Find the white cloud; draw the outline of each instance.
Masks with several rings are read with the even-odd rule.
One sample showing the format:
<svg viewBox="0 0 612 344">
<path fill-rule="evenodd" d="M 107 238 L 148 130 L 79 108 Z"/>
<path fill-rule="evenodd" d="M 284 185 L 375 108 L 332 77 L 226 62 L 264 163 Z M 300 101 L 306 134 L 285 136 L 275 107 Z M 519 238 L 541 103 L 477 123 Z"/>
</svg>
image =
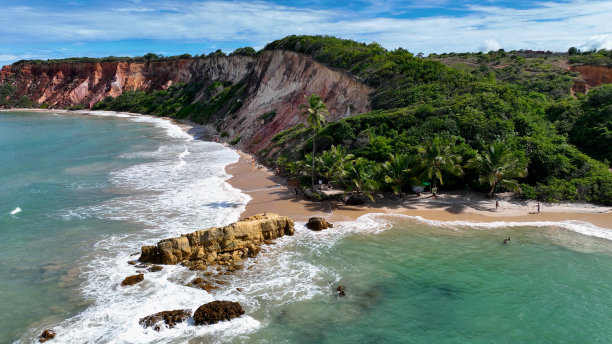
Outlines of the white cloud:
<svg viewBox="0 0 612 344">
<path fill-rule="evenodd" d="M 0 18 L 0 41 L 15 45 L 27 44 L 36 45 L 140 39 L 199 42 L 235 42 L 236 47 L 245 45 L 262 46 L 266 43 L 293 34 L 325 34 L 368 42 L 375 41 L 390 49 L 401 46 L 413 52 L 463 52 L 475 49 L 498 50 L 502 41 L 506 50 L 522 49 L 565 51 L 571 46 L 585 41 L 584 46 L 610 47 L 612 0 L 572 0 L 564 2 L 541 2 L 531 9 L 515 9 L 482 5 L 469 7 L 470 13 L 460 17 L 438 16 L 409 19 L 382 16 L 371 18 L 372 7 L 367 9 L 369 15 L 341 10 L 326 10 L 290 7 L 261 1 L 204 1 L 176 2 L 159 0 L 139 3 L 123 2 L 115 11 L 111 5 L 104 9 L 63 8 L 61 12 L 38 9 L 7 8 Z"/>
<path fill-rule="evenodd" d="M 488 39 L 490 40 L 486 40 L 479 45 L 478 50 L 479 51 L 483 52 L 496 51 L 500 49 L 501 47 L 499 43 L 496 40 L 492 39 Z"/>
<path fill-rule="evenodd" d="M 604 49 L 612 49 L 612 34 L 608 34 L 606 35 L 597 35 L 589 37 L 588 41 L 583 44 L 577 47 L 583 51 L 586 51 Z"/>
</svg>

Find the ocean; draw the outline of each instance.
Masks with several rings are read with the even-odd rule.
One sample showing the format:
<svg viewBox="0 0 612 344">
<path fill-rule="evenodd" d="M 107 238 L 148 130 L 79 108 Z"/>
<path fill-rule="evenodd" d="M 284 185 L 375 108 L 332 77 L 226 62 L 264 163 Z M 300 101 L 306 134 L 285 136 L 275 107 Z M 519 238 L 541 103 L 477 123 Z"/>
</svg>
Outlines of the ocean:
<svg viewBox="0 0 612 344">
<path fill-rule="evenodd" d="M 612 298 L 608 288 L 612 283 L 612 238 L 609 231 L 583 222 L 478 224 L 465 222 L 435 222 L 413 217 L 370 214 L 356 220 L 336 223 L 333 229 L 313 233 L 297 222 L 295 236 L 279 238 L 274 245 L 266 245 L 258 257 L 245 261 L 245 268 L 221 279 L 220 288 L 209 293 L 186 285 L 201 274 L 178 266 L 165 266 L 161 272 L 146 273 L 145 281 L 130 287 L 119 286 L 124 277 L 135 274 L 137 269 L 127 263 L 144 245 L 206 227 L 223 225 L 236 221 L 250 198 L 226 183 L 225 166 L 238 160 L 237 152 L 218 144 L 194 139 L 177 126 L 164 119 L 107 112 L 84 114 L 60 112 L 0 112 L 0 343 L 35 343 L 43 329 L 52 328 L 59 334 L 51 343 L 488 343 L 545 342 L 566 343 L 609 342 L 612 337 Z M 240 301 L 247 314 L 231 321 L 208 326 L 196 326 L 190 321 L 157 331 L 139 326 L 138 319 L 158 311 L 195 308 L 213 300 Z M 337 285 L 343 285 L 347 296 L 337 296 Z M 508 245 L 501 243 L 505 237 L 512 237 Z"/>
</svg>

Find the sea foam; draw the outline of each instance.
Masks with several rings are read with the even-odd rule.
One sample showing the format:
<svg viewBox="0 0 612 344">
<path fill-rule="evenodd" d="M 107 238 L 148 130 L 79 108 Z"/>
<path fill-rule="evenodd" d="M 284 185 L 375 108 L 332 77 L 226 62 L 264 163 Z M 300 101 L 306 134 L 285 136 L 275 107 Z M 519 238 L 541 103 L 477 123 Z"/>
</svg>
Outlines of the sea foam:
<svg viewBox="0 0 612 344">
<path fill-rule="evenodd" d="M 125 262 L 138 258 L 129 255 L 139 251 L 142 245 L 153 244 L 162 239 L 208 227 L 224 225 L 236 221 L 250 198 L 226 182 L 225 166 L 238 160 L 238 153 L 219 144 L 194 140 L 178 126 L 164 119 L 107 112 L 95 112 L 91 115 L 119 117 L 138 122 L 150 123 L 163 130 L 164 138 L 157 151 L 137 152 L 120 156 L 125 159 L 146 157 L 147 161 L 110 173 L 110 190 L 122 196 L 99 204 L 67 210 L 63 216 L 66 220 L 75 219 L 97 218 L 135 223 L 144 230 L 136 233 L 106 235 L 96 244 L 89 255 L 78 262 L 84 282 L 80 292 L 91 304 L 82 312 L 53 327 L 62 335 L 53 340 L 59 343 L 90 342 L 97 343 L 113 342 L 130 343 L 168 342 L 182 343 L 193 337 L 213 338 L 220 333 L 226 338 L 249 333 L 260 327 L 260 322 L 249 316 L 249 304 L 245 304 L 248 314 L 231 321 L 209 326 L 196 326 L 192 323 L 183 323 L 172 329 L 163 328 L 160 332 L 143 328 L 138 322 L 140 318 L 163 310 L 190 309 L 193 313 L 201 304 L 217 299 L 203 290 L 184 286 L 194 278 L 194 273 L 179 266 L 165 266 L 161 272 L 146 273 L 145 281 L 130 287 L 120 287 L 121 280 L 138 272 Z M 226 295 L 225 300 L 240 300 L 237 295 Z M 34 329 L 27 335 L 31 337 L 43 329 Z"/>
</svg>

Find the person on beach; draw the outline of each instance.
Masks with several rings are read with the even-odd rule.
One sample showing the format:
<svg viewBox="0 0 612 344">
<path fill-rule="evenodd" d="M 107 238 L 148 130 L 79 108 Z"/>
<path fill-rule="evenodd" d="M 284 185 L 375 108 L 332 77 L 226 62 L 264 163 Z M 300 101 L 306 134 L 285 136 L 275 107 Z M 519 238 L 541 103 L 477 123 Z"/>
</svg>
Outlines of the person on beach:
<svg viewBox="0 0 612 344">
<path fill-rule="evenodd" d="M 499 206 L 499 202 L 500 201 L 496 200 L 495 204 L 496 212 L 498 210 Z"/>
<path fill-rule="evenodd" d="M 537 213 L 540 213 L 540 204 L 538 201 L 537 206 Z"/>
</svg>

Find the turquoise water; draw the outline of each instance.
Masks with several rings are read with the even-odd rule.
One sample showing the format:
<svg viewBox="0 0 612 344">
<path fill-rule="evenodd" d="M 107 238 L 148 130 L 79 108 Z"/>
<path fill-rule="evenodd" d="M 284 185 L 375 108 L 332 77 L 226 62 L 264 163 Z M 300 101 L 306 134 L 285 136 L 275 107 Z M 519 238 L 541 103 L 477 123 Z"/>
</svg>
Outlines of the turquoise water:
<svg viewBox="0 0 612 344">
<path fill-rule="evenodd" d="M 138 269 L 126 263 L 141 246 L 197 229 L 234 222 L 249 198 L 225 183 L 224 166 L 237 160 L 237 153 L 220 145 L 192 139 L 179 128 L 162 119 L 102 113 L 97 116 L 62 113 L 0 113 L 0 342 L 34 343 L 43 329 L 52 328 L 58 333 L 54 343 L 400 343 L 574 343 L 609 342 L 612 337 L 612 244 L 606 230 L 578 222 L 537 224 L 503 224 L 437 223 L 410 218 L 369 215 L 354 221 L 336 223 L 333 229 L 313 233 L 297 222 L 295 236 L 277 239 L 275 245 L 265 246 L 257 258 L 245 262 L 245 268 L 232 275 L 214 277 L 226 282 L 211 293 L 185 285 L 194 278 L 206 276 L 179 266 L 168 266 L 158 273 L 146 273 L 145 281 L 130 288 L 119 287 L 121 280 Z M 192 309 L 212 300 L 238 300 L 247 312 L 242 318 L 210 326 L 196 327 L 192 321 L 158 332 L 140 327 L 138 319 L 161 310 Z M 334 289 L 343 284 L 347 295 L 339 299 Z M 508 246 L 501 243 L 508 235 L 513 239 Z"/>
<path fill-rule="evenodd" d="M 154 129 L 133 122 L 91 117 L 86 120 L 73 116 L 56 116 L 49 114 L 2 113 L 0 119 L 0 253 L 0 338 L 17 339 L 27 326 L 46 317 L 74 314 L 88 302 L 73 295 L 81 282 L 76 261 L 89 251 L 101 235 L 133 230 L 128 224 L 92 218 L 71 221 L 65 217 L 68 210 L 100 203 L 118 197 L 117 193 L 100 191 L 110 187 L 108 173 L 142 161 L 120 159 L 120 155 L 134 150 L 155 149 L 159 143 L 147 137 L 155 133 Z M 10 215 L 18 206 L 22 212 Z"/>
<path fill-rule="evenodd" d="M 298 233 L 297 245 L 287 243 L 286 250 L 299 253 L 300 258 L 315 266 L 324 267 L 319 272 L 320 280 L 313 280 L 320 290 L 307 299 L 291 302 L 291 295 L 284 295 L 282 307 L 271 303 L 255 313 L 254 317 L 267 318 L 267 326 L 251 336 L 249 342 L 286 343 L 578 343 L 609 342 L 612 337 L 612 242 L 586 236 L 562 228 L 529 226 L 481 230 L 467 226 L 435 226 L 411 220 L 387 220 L 393 227 L 376 235 L 370 231 L 377 226 L 366 222 L 360 230 L 347 235 L 338 233 L 353 228 L 355 224 L 341 224 L 332 232 L 319 237 L 310 233 Z M 342 284 L 347 292 L 345 297 L 337 297 L 335 288 Z M 509 235 L 512 242 L 505 246 L 502 242 Z M 295 273 L 309 269 L 294 267 Z"/>
</svg>

